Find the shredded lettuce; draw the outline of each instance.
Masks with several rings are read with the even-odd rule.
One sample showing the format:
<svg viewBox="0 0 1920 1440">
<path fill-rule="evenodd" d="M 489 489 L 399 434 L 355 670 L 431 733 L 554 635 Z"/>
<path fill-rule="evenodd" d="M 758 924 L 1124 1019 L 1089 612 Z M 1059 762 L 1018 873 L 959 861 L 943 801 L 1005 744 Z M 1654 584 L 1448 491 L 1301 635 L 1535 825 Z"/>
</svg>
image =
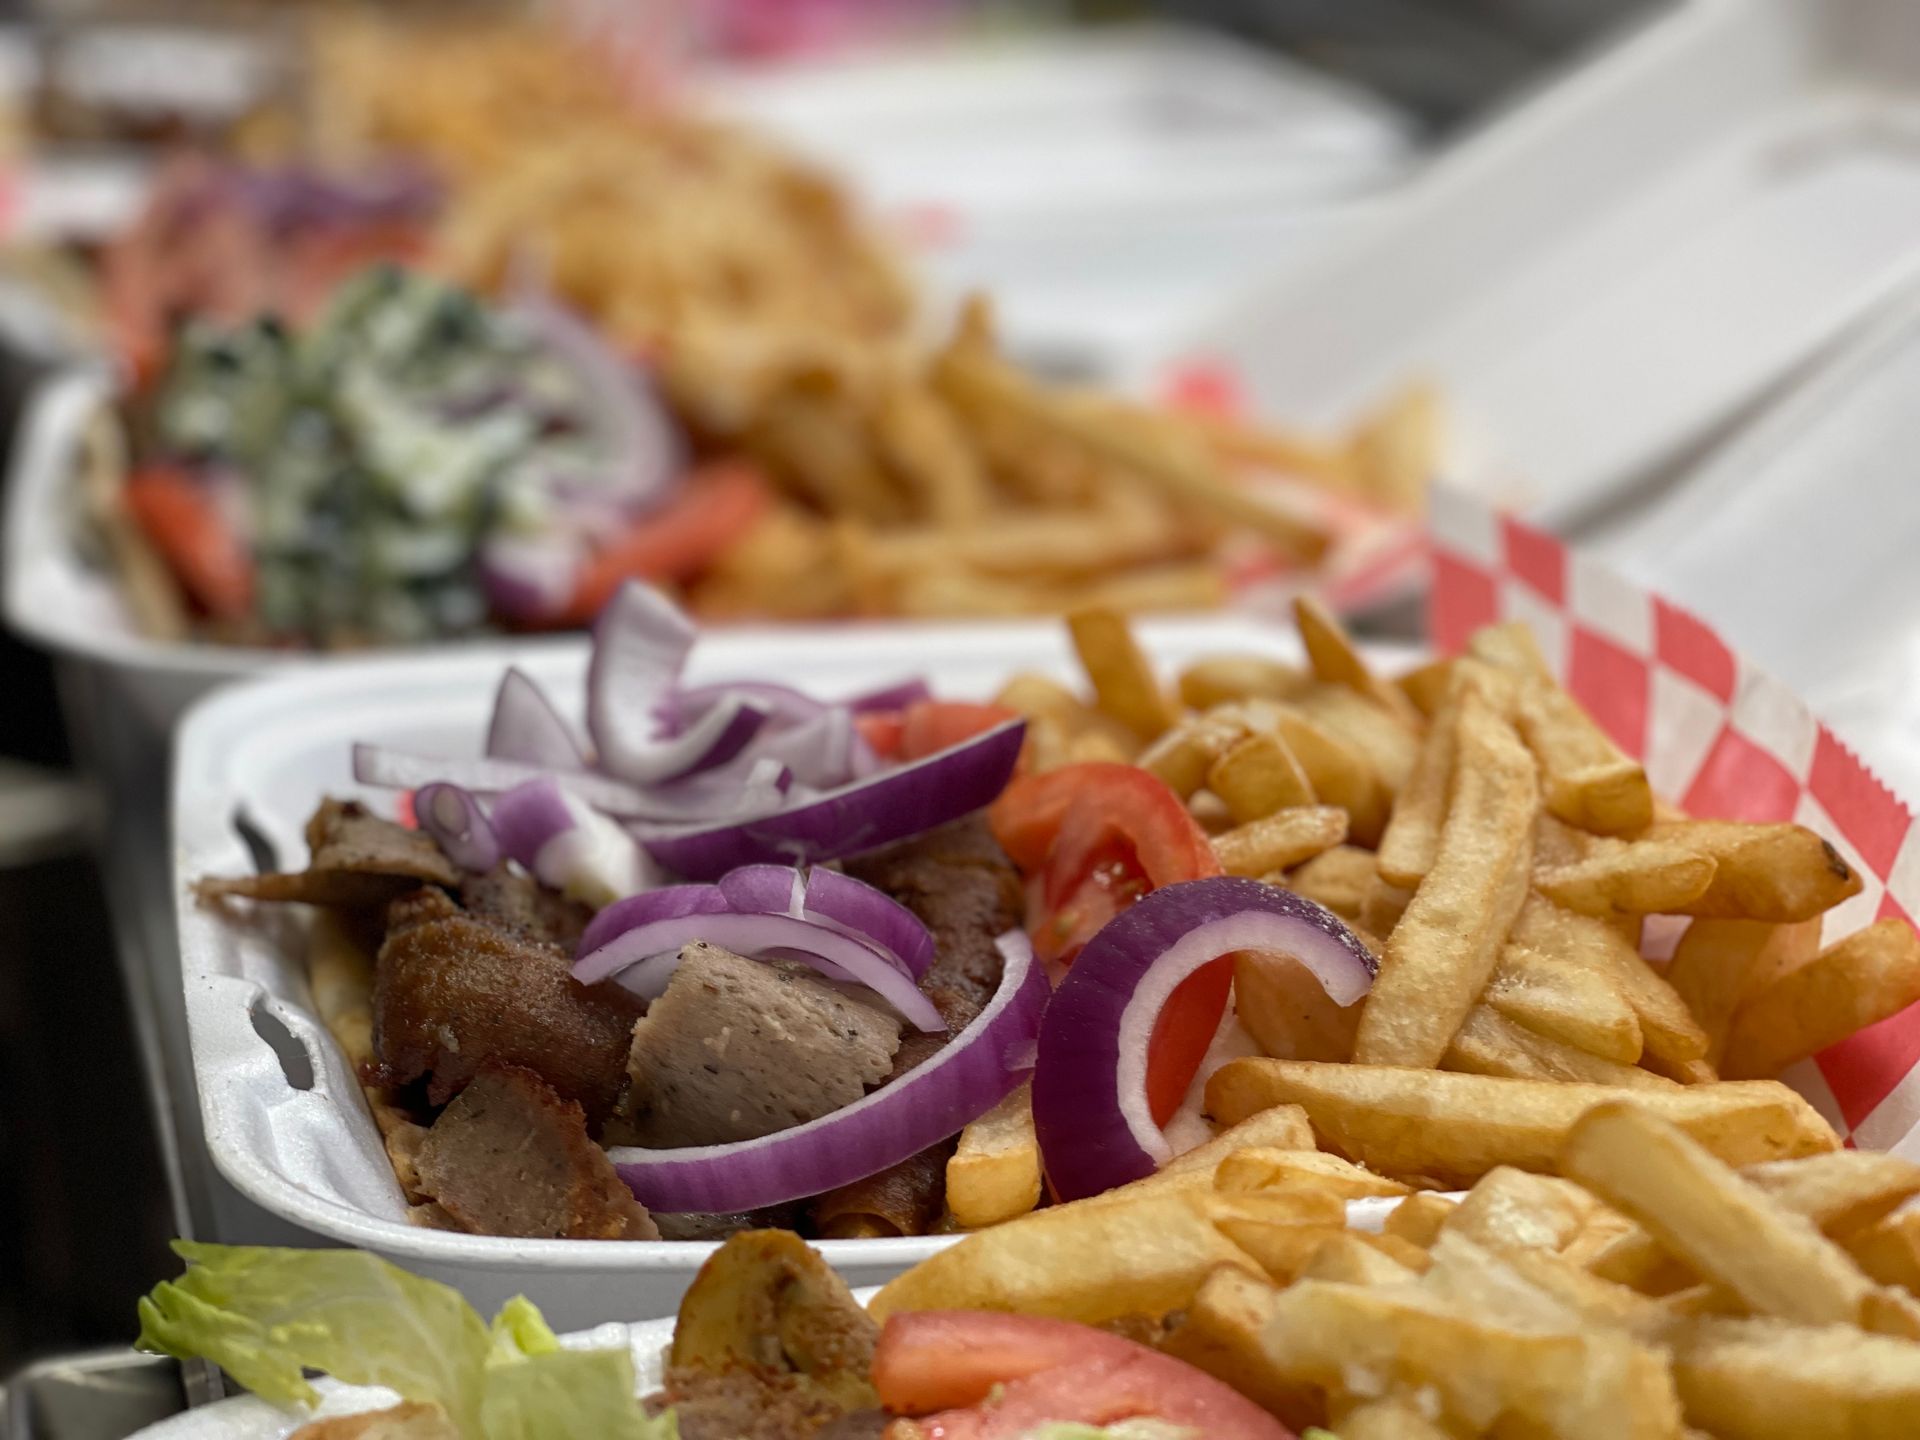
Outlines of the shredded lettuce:
<svg viewBox="0 0 1920 1440">
<path fill-rule="evenodd" d="M 489 1327 L 453 1288 L 418 1277 L 365 1252 L 219 1246 L 181 1241 L 173 1247 L 190 1264 L 179 1280 L 164 1282 L 139 1304 L 141 1349 L 215 1362 L 252 1392 L 277 1403 L 313 1403 L 319 1398 L 303 1371 L 318 1369 L 346 1383 L 387 1386 L 409 1401 L 438 1403 L 468 1440 L 678 1440 L 673 1415 L 647 1418 L 637 1396 L 631 1357 L 627 1350 L 564 1350 L 536 1307 L 522 1296 L 506 1303 Z"/>
</svg>

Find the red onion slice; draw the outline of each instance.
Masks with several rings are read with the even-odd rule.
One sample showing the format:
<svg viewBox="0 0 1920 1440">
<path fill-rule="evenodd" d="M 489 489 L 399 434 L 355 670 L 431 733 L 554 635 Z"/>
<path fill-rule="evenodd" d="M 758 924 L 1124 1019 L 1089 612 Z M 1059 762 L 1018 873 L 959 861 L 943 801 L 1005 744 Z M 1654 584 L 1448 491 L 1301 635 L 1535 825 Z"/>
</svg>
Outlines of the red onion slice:
<svg viewBox="0 0 1920 1440">
<path fill-rule="evenodd" d="M 761 862 L 794 864 L 839 858 L 932 828 L 989 804 L 1005 786 L 1019 758 L 1026 722 L 1015 719 L 925 758 L 741 821 L 654 837 L 646 842 L 655 859 L 674 872 L 692 879 L 712 879 L 740 866 Z"/>
<path fill-rule="evenodd" d="M 516 761 L 546 769 L 584 769 L 588 761 L 580 739 L 537 682 L 517 667 L 509 667 L 498 688 L 484 752 L 495 759 Z"/>
<path fill-rule="evenodd" d="M 462 870 L 479 873 L 489 871 L 500 862 L 502 847 L 495 829 L 476 797 L 460 786 L 444 783 L 433 783 L 419 789 L 414 796 L 414 812 L 420 825 L 436 842 L 451 861 Z"/>
<path fill-rule="evenodd" d="M 844 874 L 816 867 L 808 871 L 778 865 L 752 865 L 733 870 L 719 880 L 718 887 L 735 912 L 785 914 L 834 927 L 874 947 L 916 980 L 926 972 L 935 957 L 932 935 L 914 913 L 879 889 Z"/>
<path fill-rule="evenodd" d="M 718 888 L 712 885 L 676 885 L 649 891 L 622 899 L 600 911 L 587 925 L 578 944 L 577 954 L 583 956 L 598 950 L 618 935 L 640 926 L 689 916 L 724 913 L 730 908 Z"/>
<path fill-rule="evenodd" d="M 493 614 L 516 623 L 535 624 L 562 614 L 574 591 L 585 548 L 576 537 L 553 533 L 531 536 L 499 534 L 489 537 L 480 547 L 476 563 L 479 580 Z"/>
<path fill-rule="evenodd" d="M 751 700 L 766 706 L 774 724 L 797 723 L 812 719 L 827 709 L 827 705 L 791 687 L 767 681 L 743 681 L 684 688 L 668 701 L 664 712 L 672 728 L 677 732 L 725 699 L 735 697 Z"/>
<path fill-rule="evenodd" d="M 1145 1087 L 1152 1031 L 1171 993 L 1181 982 L 1213 960 L 1238 952 L 1286 953 L 1314 974 L 1335 1004 L 1351 1005 L 1368 993 L 1377 965 L 1372 955 L 1335 915 L 1290 891 L 1241 877 L 1214 877 L 1165 886 L 1147 895 L 1104 926 L 1082 950 L 1054 996 L 1041 1031 L 1032 1093 L 1036 1131 L 1049 1184 L 1061 1201 L 1082 1198 L 1146 1176 L 1172 1156 L 1165 1136 L 1152 1120 Z"/>
<path fill-rule="evenodd" d="M 564 792 L 552 776 L 522 784 L 498 797 L 492 817 L 502 850 L 546 885 L 587 903 L 603 906 L 644 889 L 656 879 L 641 844 L 615 822 Z"/>
<path fill-rule="evenodd" d="M 619 1172 L 642 1204 L 661 1212 L 719 1212 L 749 1209 L 819 1194 L 883 1170 L 954 1134 L 1010 1094 L 1025 1075 L 1048 1000 L 1048 984 L 1023 934 L 1015 931 L 997 940 L 1005 963 L 999 988 L 978 1017 L 928 1061 L 851 1105 L 806 1124 L 754 1140 L 721 1145 L 660 1150 L 621 1146 L 608 1151 Z"/>
<path fill-rule="evenodd" d="M 829 979 L 849 979 L 872 990 L 919 1030 L 936 1033 L 947 1028 L 938 1011 L 901 968 L 867 944 L 832 927 L 782 914 L 749 914 L 713 912 L 642 922 L 613 934 L 592 950 L 583 949 L 572 970 L 575 979 L 589 985 L 613 977 L 627 984 L 626 970 L 700 939 L 751 958 L 775 951 L 792 952 L 813 963 L 816 956 L 833 969 Z M 645 973 L 646 983 L 663 985 L 672 967 L 652 966 Z M 657 989 L 641 998 L 655 999 Z"/>
<path fill-rule="evenodd" d="M 924 678 L 914 677 L 848 699 L 842 703 L 856 714 L 877 711 L 901 710 L 914 703 L 930 699 L 933 693 Z"/>
</svg>

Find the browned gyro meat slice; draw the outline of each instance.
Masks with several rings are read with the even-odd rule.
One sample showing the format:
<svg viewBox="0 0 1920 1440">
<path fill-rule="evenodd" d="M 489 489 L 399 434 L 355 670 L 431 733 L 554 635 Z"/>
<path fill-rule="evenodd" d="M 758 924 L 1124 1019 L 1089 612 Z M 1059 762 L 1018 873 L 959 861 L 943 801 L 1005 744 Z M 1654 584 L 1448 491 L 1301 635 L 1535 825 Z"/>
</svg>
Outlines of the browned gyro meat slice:
<svg viewBox="0 0 1920 1440">
<path fill-rule="evenodd" d="M 919 983 L 950 1027 L 944 1035 L 908 1035 L 896 1055 L 889 1081 L 925 1062 L 980 1013 L 999 985 L 1003 964 L 994 939 L 1022 922 L 1022 892 L 1018 874 L 987 828 L 984 816 L 975 815 L 848 861 L 846 872 L 893 895 L 927 926 L 935 942 L 935 959 Z M 847 1238 L 924 1233 L 943 1210 L 945 1164 L 955 1143 L 949 1139 L 877 1174 L 830 1192 L 814 1202 L 814 1220 L 823 1237 Z"/>
<path fill-rule="evenodd" d="M 583 986 L 572 979 L 566 951 L 501 928 L 460 910 L 442 891 L 422 889 L 400 899 L 389 910 L 387 936 L 377 959 L 374 998 L 374 1048 L 382 1069 L 377 1082 L 396 1086 L 427 1078 L 429 1101 L 445 1105 L 491 1060 L 526 1067 L 541 1076 L 561 1097 L 580 1103 L 591 1126 L 610 1114 L 624 1085 L 631 1031 L 642 1007 L 617 985 Z"/>
<path fill-rule="evenodd" d="M 415 1156 L 418 1188 L 461 1228 L 473 1233 L 533 1238 L 620 1239 L 660 1238 L 650 1218 L 619 1177 L 605 1151 L 589 1137 L 580 1105 L 560 1098 L 539 1075 L 517 1066 L 489 1063 L 454 1099 L 431 1125 Z"/>
<path fill-rule="evenodd" d="M 237 897 L 269 902 L 297 902 L 341 908 L 379 906 L 422 884 L 458 885 L 462 875 L 428 835 L 377 817 L 357 802 L 325 799 L 306 825 L 306 836 L 311 858 L 304 871 L 237 877 L 212 877 L 196 881 L 195 892 L 203 899 Z"/>
<path fill-rule="evenodd" d="M 571 956 L 592 914 L 591 908 L 542 885 L 528 873 L 503 863 L 483 874 L 468 874 L 460 885 L 459 898 L 463 907 L 478 918 L 533 940 L 556 945 Z"/>
</svg>

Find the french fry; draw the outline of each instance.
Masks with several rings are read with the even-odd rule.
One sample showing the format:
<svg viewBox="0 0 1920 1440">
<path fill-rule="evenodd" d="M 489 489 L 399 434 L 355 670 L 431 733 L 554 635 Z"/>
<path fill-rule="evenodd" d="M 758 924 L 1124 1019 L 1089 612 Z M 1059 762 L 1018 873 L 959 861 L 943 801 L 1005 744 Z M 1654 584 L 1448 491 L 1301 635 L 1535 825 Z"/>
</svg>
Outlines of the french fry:
<svg viewBox="0 0 1920 1440">
<path fill-rule="evenodd" d="M 1725 1440 L 1893 1440 L 1920 1432 L 1920 1346 L 1839 1326 L 1811 1327 L 1764 1319 L 1706 1319 L 1678 1327 L 1672 1338 L 1674 1379 L 1689 1420 Z"/>
<path fill-rule="evenodd" d="M 1095 1324 L 1127 1314 L 1162 1314 L 1188 1305 L 1209 1273 L 1223 1264 L 1258 1274 L 1254 1261 L 1225 1238 L 1210 1220 L 1210 1196 L 1176 1191 L 1099 1204 L 1051 1207 L 969 1235 L 881 1288 L 867 1307 L 876 1320 L 907 1311 L 937 1308 L 1014 1310 Z"/>
<path fill-rule="evenodd" d="M 1541 893 L 1554 902 L 1581 913 L 1604 918 L 1655 913 L 1681 913 L 1704 896 L 1713 882 L 1716 864 L 1712 857 L 1678 845 L 1651 840 L 1637 841 L 1600 840 L 1579 862 L 1542 869 L 1534 881 Z"/>
<path fill-rule="evenodd" d="M 1920 938 L 1906 922 L 1891 916 L 1848 936 L 1748 1000 L 1734 1017 L 1721 1070 L 1731 1079 L 1777 1074 L 1782 1068 L 1920 1001 Z"/>
<path fill-rule="evenodd" d="M 1246 654 L 1219 654 L 1190 663 L 1179 675 L 1178 692 L 1183 704 L 1202 713 L 1219 706 L 1256 698 L 1287 701 L 1309 687 L 1312 679 L 1300 668 L 1261 656 Z"/>
<path fill-rule="evenodd" d="M 1078 1203 L 1083 1205 L 1130 1200 L 1149 1191 L 1171 1190 L 1204 1191 L 1213 1188 L 1216 1168 L 1237 1151 L 1253 1148 L 1313 1152 L 1316 1143 L 1304 1109 L 1293 1105 L 1275 1105 L 1250 1114 L 1207 1141 L 1171 1159 L 1156 1173 Z"/>
<path fill-rule="evenodd" d="M 1363 895 L 1355 925 L 1372 936 L 1379 937 L 1381 943 L 1373 948 L 1376 956 L 1384 953 L 1385 945 L 1412 903 L 1414 892 L 1391 884 L 1376 875 Z"/>
<path fill-rule="evenodd" d="M 987 1113 L 964 1127 L 954 1154 L 946 1161 L 946 1201 L 958 1225 L 973 1230 L 1010 1220 L 1033 1210 L 1042 1192 L 1040 1160 L 1032 1113 L 1030 1086 L 1022 1085 Z"/>
<path fill-rule="evenodd" d="M 1272 712 L 1273 731 L 1299 763 L 1310 785 L 1313 800 L 1348 810 L 1350 832 L 1356 844 L 1368 846 L 1378 842 L 1390 810 L 1390 797 L 1373 766 L 1357 748 L 1299 710 L 1275 706 Z"/>
<path fill-rule="evenodd" d="M 1652 794 L 1643 768 L 1624 755 L 1577 703 L 1553 679 L 1527 626 L 1517 622 L 1483 629 L 1469 640 L 1469 654 L 1521 677 L 1518 720 L 1523 737 L 1540 762 L 1547 808 L 1566 823 L 1598 835 L 1640 832 L 1652 821 Z"/>
<path fill-rule="evenodd" d="M 1299 1430 L 1325 1417 L 1317 1389 L 1291 1381 L 1269 1360 L 1263 1340 L 1277 1292 L 1269 1282 L 1238 1267 L 1223 1267 L 1208 1275 L 1176 1324 L 1160 1344 L 1160 1349 L 1231 1386 Z"/>
<path fill-rule="evenodd" d="M 1569 1081 L 1637 1089 L 1669 1090 L 1675 1087 L 1672 1081 L 1631 1065 L 1611 1060 L 1519 1024 L 1489 1004 L 1476 1005 L 1450 1043 L 1442 1061 L 1445 1069 L 1479 1075 L 1546 1081 Z"/>
<path fill-rule="evenodd" d="M 1227 1124 L 1279 1103 L 1303 1106 L 1319 1142 L 1382 1175 L 1447 1184 L 1469 1184 L 1500 1164 L 1550 1173 L 1572 1124 L 1594 1106 L 1614 1099 L 1673 1121 L 1727 1163 L 1742 1164 L 1821 1153 L 1838 1148 L 1837 1136 L 1802 1097 L 1778 1082 L 1756 1081 L 1654 1089 L 1629 1089 L 1496 1078 L 1419 1069 L 1246 1058 L 1230 1061 L 1212 1076 L 1206 1088 L 1207 1112 Z"/>
<path fill-rule="evenodd" d="M 1411 1399 L 1390 1396 L 1367 1400 L 1347 1410 L 1338 1418 L 1337 1433 L 1339 1440 L 1452 1440 L 1448 1432 L 1423 1413 Z"/>
<path fill-rule="evenodd" d="M 1710 886 L 1674 912 L 1717 918 L 1740 918 L 1786 923 L 1809 920 L 1860 892 L 1863 882 L 1831 844 L 1804 826 L 1784 823 L 1755 823 L 1719 820 L 1687 820 L 1654 825 L 1643 843 L 1679 849 L 1715 862 Z"/>
<path fill-rule="evenodd" d="M 1322 1242 L 1300 1268 L 1297 1278 L 1325 1280 L 1358 1285 L 1381 1285 L 1404 1284 L 1415 1280 L 1422 1271 L 1397 1259 L 1378 1243 L 1382 1237 L 1353 1231 L 1336 1231 Z"/>
<path fill-rule="evenodd" d="M 1692 920 L 1677 946 L 1666 977 L 1709 1037 L 1708 1062 L 1717 1065 L 1724 1051 L 1728 1030 L 1738 1006 L 1754 991 L 1756 978 L 1763 973 L 1785 973 L 1817 954 L 1820 928 L 1818 920 L 1786 926 L 1751 920 L 1698 918 Z"/>
<path fill-rule="evenodd" d="M 947 404 L 926 385 L 898 381 L 884 386 L 870 414 L 876 448 L 915 494 L 923 515 L 948 529 L 971 525 L 981 520 L 990 506 L 990 481 L 979 458 Z"/>
<path fill-rule="evenodd" d="M 1372 700 L 1344 686 L 1316 683 L 1289 702 L 1293 707 L 1343 739 L 1362 754 L 1393 799 L 1407 783 L 1420 751 L 1422 723 L 1417 716 L 1393 714 Z"/>
<path fill-rule="evenodd" d="M 1533 1248 L 1558 1251 L 1573 1239 L 1594 1207 L 1593 1199 L 1577 1187 L 1559 1179 L 1501 1166 L 1490 1171 L 1477 1182 L 1441 1226 L 1442 1235 L 1458 1235 L 1491 1248 Z"/>
<path fill-rule="evenodd" d="M 1411 889 L 1418 886 L 1435 864 L 1453 780 L 1461 703 L 1450 698 L 1433 717 L 1405 785 L 1401 789 L 1379 845 L 1377 861 L 1380 875 L 1390 883 Z"/>
<path fill-rule="evenodd" d="M 1347 831 L 1347 812 L 1328 806 L 1297 806 L 1281 809 L 1212 838 L 1216 857 L 1228 874 L 1256 877 L 1293 867 L 1344 842 Z"/>
<path fill-rule="evenodd" d="M 1446 1196 L 1431 1192 L 1417 1192 L 1402 1201 L 1387 1217 L 1381 1230 L 1384 1235 L 1414 1246 L 1423 1251 L 1430 1249 L 1437 1239 L 1447 1220 L 1457 1207 L 1458 1202 Z"/>
<path fill-rule="evenodd" d="M 1214 1173 L 1214 1187 L 1223 1192 L 1283 1190 L 1293 1188 L 1316 1189 L 1347 1199 L 1405 1196 L 1410 1193 L 1408 1187 L 1333 1155 L 1315 1150 L 1288 1150 L 1270 1147 L 1248 1147 L 1235 1150 L 1220 1161 Z"/>
<path fill-rule="evenodd" d="M 1624 1065 L 1636 1064 L 1643 1050 L 1643 1037 L 1639 1020 L 1616 978 L 1605 971 L 1510 943 L 1504 949 L 1485 994 L 1486 1003 L 1512 1021 L 1543 1035 Z"/>
<path fill-rule="evenodd" d="M 1844 1150 L 1797 1160 L 1765 1163 L 1744 1168 L 1740 1174 L 1783 1208 L 1806 1217 L 1828 1236 L 1839 1239 L 1882 1219 L 1905 1201 L 1920 1193 L 1920 1165 L 1891 1154 L 1864 1150 Z"/>
<path fill-rule="evenodd" d="M 1647 1343 L 1661 1343 L 1671 1331 L 1675 1320 L 1673 1309 L 1624 1285 L 1599 1278 L 1571 1261 L 1565 1251 L 1556 1253 L 1540 1248 L 1501 1250 L 1499 1259 L 1529 1284 L 1578 1314 L 1584 1323 L 1621 1329 Z"/>
<path fill-rule="evenodd" d="M 1116 612 L 1090 609 L 1076 611 L 1066 618 L 1073 644 L 1097 696 L 1099 708 L 1146 741 L 1154 740 L 1178 719 L 1124 618 Z"/>
<path fill-rule="evenodd" d="M 1449 657 L 1434 660 L 1408 671 L 1397 677 L 1396 683 L 1422 715 L 1431 720 L 1437 715 L 1448 693 L 1455 660 Z"/>
<path fill-rule="evenodd" d="M 1189 798 L 1206 785 L 1209 772 L 1234 745 L 1246 737 L 1246 727 L 1236 719 L 1219 715 L 1203 715 L 1185 719 L 1164 733 L 1140 754 L 1138 763 L 1161 779 L 1183 799 Z"/>
<path fill-rule="evenodd" d="M 1920 1211 L 1909 1210 L 1886 1217 L 1843 1238 L 1843 1246 L 1866 1274 L 1883 1285 L 1896 1286 L 1920 1297 Z"/>
<path fill-rule="evenodd" d="M 1304 594 L 1293 601 L 1294 617 L 1314 674 L 1325 683 L 1346 688 L 1378 705 L 1388 715 L 1408 727 L 1417 724 L 1418 714 L 1410 699 L 1396 686 L 1375 676 L 1343 627 L 1319 601 Z"/>
<path fill-rule="evenodd" d="M 1212 765 L 1206 775 L 1206 787 L 1224 802 L 1237 825 L 1245 826 L 1284 809 L 1313 806 L 1316 793 L 1298 759 L 1278 734 L 1256 733 L 1236 739 Z M 1341 836 L 1333 844 L 1345 839 L 1346 813 L 1341 810 Z"/>
<path fill-rule="evenodd" d="M 1224 1235 L 1237 1247 L 1255 1259 L 1271 1280 L 1280 1285 L 1292 1284 L 1324 1243 L 1345 1233 L 1337 1224 L 1278 1223 L 1227 1216 L 1216 1221 Z"/>
<path fill-rule="evenodd" d="M 1453 794 L 1436 862 L 1387 942 L 1386 953 L 1361 1018 L 1353 1054 L 1361 1064 L 1436 1065 L 1485 986 L 1527 892 L 1533 823 L 1538 801 L 1535 765 L 1509 727 L 1483 698 L 1470 694 L 1463 702 Z"/>
<path fill-rule="evenodd" d="M 1339 845 L 1306 862 L 1289 873 L 1283 881 L 1286 887 L 1353 923 L 1359 923 L 1363 903 L 1377 877 L 1373 853 L 1352 845 Z"/>
<path fill-rule="evenodd" d="M 1262 952 L 1245 952 L 1234 955 L 1234 998 L 1239 1019 L 1264 1053 L 1283 1058 L 1332 1061 L 1350 1059 L 1363 1005 L 1358 1001 L 1344 1008 L 1335 1004 L 1313 973 L 1290 955 Z"/>
<path fill-rule="evenodd" d="M 1560 1157 L 1563 1170 L 1644 1228 L 1668 1250 L 1702 1276 L 1726 1287 L 1756 1312 L 1806 1324 L 1854 1324 L 1877 1330 L 1891 1323 L 1909 1337 L 1920 1332 L 1920 1307 L 1905 1316 L 1882 1302 L 1870 1280 L 1806 1218 L 1785 1210 L 1670 1123 L 1624 1105 L 1608 1104 L 1586 1113 L 1571 1130 Z"/>
</svg>

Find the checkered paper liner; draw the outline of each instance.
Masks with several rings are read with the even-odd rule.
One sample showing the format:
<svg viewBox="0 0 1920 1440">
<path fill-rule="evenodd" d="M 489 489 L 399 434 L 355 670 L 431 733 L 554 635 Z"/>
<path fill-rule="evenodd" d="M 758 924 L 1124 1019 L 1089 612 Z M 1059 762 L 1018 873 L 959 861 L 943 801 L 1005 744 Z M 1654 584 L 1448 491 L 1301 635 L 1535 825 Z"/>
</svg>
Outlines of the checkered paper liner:
<svg viewBox="0 0 1920 1440">
<path fill-rule="evenodd" d="M 1704 622 L 1558 541 L 1459 492 L 1435 489 L 1430 514 L 1432 581 L 1428 628 L 1437 651 L 1456 653 L 1475 629 L 1498 620 L 1527 620 L 1560 680 L 1622 748 L 1644 762 L 1655 791 L 1703 817 L 1800 822 L 1830 840 L 1862 876 L 1863 891 L 1825 916 L 1823 938 L 1829 942 L 1886 915 L 1909 919 L 1920 906 L 1920 832 L 1909 809 L 1782 683 L 1739 656 Z M 1850 1145 L 1920 1157 L 1920 1005 L 1914 1005 L 1794 1067 L 1783 1076 L 1829 1120 Z"/>
</svg>

